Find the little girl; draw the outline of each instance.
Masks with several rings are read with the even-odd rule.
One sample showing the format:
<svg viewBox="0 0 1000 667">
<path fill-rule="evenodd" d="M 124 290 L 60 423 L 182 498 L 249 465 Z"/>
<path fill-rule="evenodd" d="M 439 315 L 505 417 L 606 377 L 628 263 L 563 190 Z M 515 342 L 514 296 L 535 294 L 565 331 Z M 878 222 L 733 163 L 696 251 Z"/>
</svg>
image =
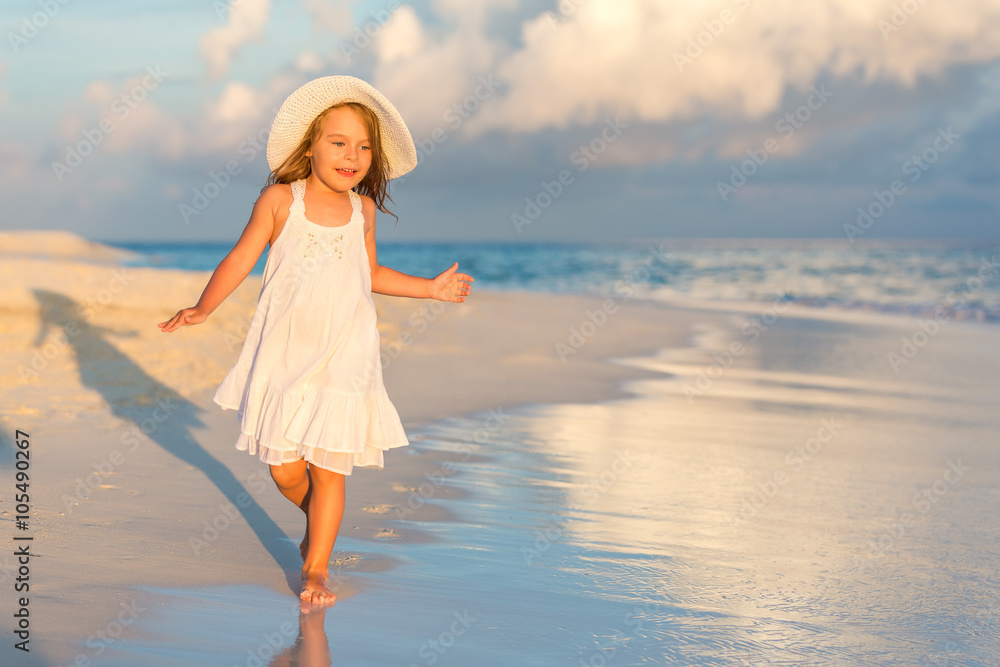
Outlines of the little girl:
<svg viewBox="0 0 1000 667">
<path fill-rule="evenodd" d="M 332 604 L 336 597 L 326 585 L 329 561 L 344 511 L 344 481 L 355 465 L 382 467 L 384 450 L 409 444 L 396 411 L 383 386 L 376 312 L 371 293 L 464 302 L 474 279 L 457 271 L 458 262 L 433 279 L 414 277 L 378 264 L 375 235 L 376 208 L 384 213 L 389 179 L 406 174 L 417 165 L 416 151 L 408 129 L 394 106 L 369 84 L 350 76 L 327 76 L 304 85 L 289 96 L 275 118 L 267 144 L 267 157 L 271 173 L 239 240 L 215 270 L 196 306 L 181 310 L 159 326 L 164 333 L 203 322 L 247 276 L 266 246 L 270 244 L 258 302 L 240 357 L 213 397 L 225 409 L 237 409 L 242 429 L 235 448 L 258 455 L 267 464 L 279 491 L 306 513 L 306 531 L 300 547 L 303 559 L 301 599 L 315 604 Z"/>
</svg>

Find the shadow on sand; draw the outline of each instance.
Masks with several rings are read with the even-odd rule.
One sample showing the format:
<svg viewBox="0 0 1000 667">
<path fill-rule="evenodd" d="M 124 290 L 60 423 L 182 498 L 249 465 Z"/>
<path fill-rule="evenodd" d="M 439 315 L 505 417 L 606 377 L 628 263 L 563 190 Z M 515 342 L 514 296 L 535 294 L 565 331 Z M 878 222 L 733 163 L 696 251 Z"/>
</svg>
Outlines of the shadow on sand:
<svg viewBox="0 0 1000 667">
<path fill-rule="evenodd" d="M 177 458 L 199 469 L 238 510 L 263 545 L 285 573 L 291 591 L 298 593 L 301 576 L 301 557 L 295 546 L 228 468 L 200 445 L 190 432 L 192 428 L 204 425 L 197 415 L 203 410 L 163 383 L 151 377 L 127 356 L 105 340 L 106 335 L 130 335 L 89 324 L 77 303 L 60 293 L 35 289 L 34 294 L 41 307 L 41 325 L 34 344 L 40 346 L 53 329 L 63 329 L 76 357 L 81 380 L 84 385 L 100 393 L 116 417 L 133 423 L 144 431 L 149 439 Z M 169 405 L 169 412 L 161 407 Z"/>
</svg>

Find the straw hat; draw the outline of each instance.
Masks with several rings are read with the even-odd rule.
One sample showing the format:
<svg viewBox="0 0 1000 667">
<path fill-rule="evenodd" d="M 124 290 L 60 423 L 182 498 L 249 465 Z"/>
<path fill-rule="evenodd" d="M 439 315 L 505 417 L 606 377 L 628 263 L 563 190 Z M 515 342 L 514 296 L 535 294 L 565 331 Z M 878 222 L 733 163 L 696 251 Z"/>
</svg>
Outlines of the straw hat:
<svg viewBox="0 0 1000 667">
<path fill-rule="evenodd" d="M 315 79 L 295 90 L 282 104 L 272 125 L 266 150 L 269 167 L 274 171 L 289 157 L 299 144 L 312 121 L 325 109 L 342 102 L 357 102 L 369 107 L 379 119 L 382 141 L 382 150 L 388 162 L 388 178 L 396 178 L 412 170 L 417 164 L 416 147 L 403 119 L 393 105 L 378 91 L 365 81 L 352 76 L 338 75 Z"/>
</svg>

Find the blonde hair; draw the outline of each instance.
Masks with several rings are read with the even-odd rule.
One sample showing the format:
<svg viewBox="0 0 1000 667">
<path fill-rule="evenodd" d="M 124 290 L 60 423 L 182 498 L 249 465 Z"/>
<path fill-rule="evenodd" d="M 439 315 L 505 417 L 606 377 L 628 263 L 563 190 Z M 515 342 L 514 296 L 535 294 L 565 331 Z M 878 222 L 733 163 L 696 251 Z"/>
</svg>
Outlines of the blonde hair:
<svg viewBox="0 0 1000 667">
<path fill-rule="evenodd" d="M 304 134 L 298 146 L 279 167 L 270 172 L 262 191 L 271 185 L 280 183 L 289 184 L 308 177 L 312 172 L 310 159 L 306 154 L 320 137 L 326 118 L 333 109 L 348 106 L 358 114 L 366 128 L 371 144 L 371 165 L 363 180 L 355 187 L 355 191 L 372 199 L 379 210 L 397 219 L 399 218 L 385 207 L 385 200 L 393 201 L 388 193 L 388 163 L 383 150 L 380 126 L 377 115 L 365 105 L 354 102 L 342 102 L 327 108 L 315 117 Z"/>
</svg>

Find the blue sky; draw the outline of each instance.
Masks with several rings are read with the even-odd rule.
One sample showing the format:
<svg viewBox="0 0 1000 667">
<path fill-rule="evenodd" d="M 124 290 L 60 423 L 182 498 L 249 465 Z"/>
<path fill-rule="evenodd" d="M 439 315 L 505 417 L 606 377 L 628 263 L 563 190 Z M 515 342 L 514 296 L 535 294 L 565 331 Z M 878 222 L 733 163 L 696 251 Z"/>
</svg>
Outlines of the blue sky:
<svg viewBox="0 0 1000 667">
<path fill-rule="evenodd" d="M 298 85 L 327 74 L 353 74 L 374 83 L 401 111 L 422 154 L 418 168 L 390 189 L 400 221 L 380 215 L 380 240 L 594 241 L 639 237 L 996 237 L 1000 210 L 1000 1 L 960 0 L 950 3 L 867 0 L 666 2 L 651 0 L 356 2 L 309 0 L 90 1 L 16 0 L 0 8 L 4 37 L 0 84 L 3 219 L 0 228 L 59 228 L 100 240 L 236 240 L 268 173 L 263 153 L 252 149 L 256 136 L 263 143 L 277 107 Z M 182 215 L 182 206 L 202 203 L 197 215 Z"/>
</svg>

